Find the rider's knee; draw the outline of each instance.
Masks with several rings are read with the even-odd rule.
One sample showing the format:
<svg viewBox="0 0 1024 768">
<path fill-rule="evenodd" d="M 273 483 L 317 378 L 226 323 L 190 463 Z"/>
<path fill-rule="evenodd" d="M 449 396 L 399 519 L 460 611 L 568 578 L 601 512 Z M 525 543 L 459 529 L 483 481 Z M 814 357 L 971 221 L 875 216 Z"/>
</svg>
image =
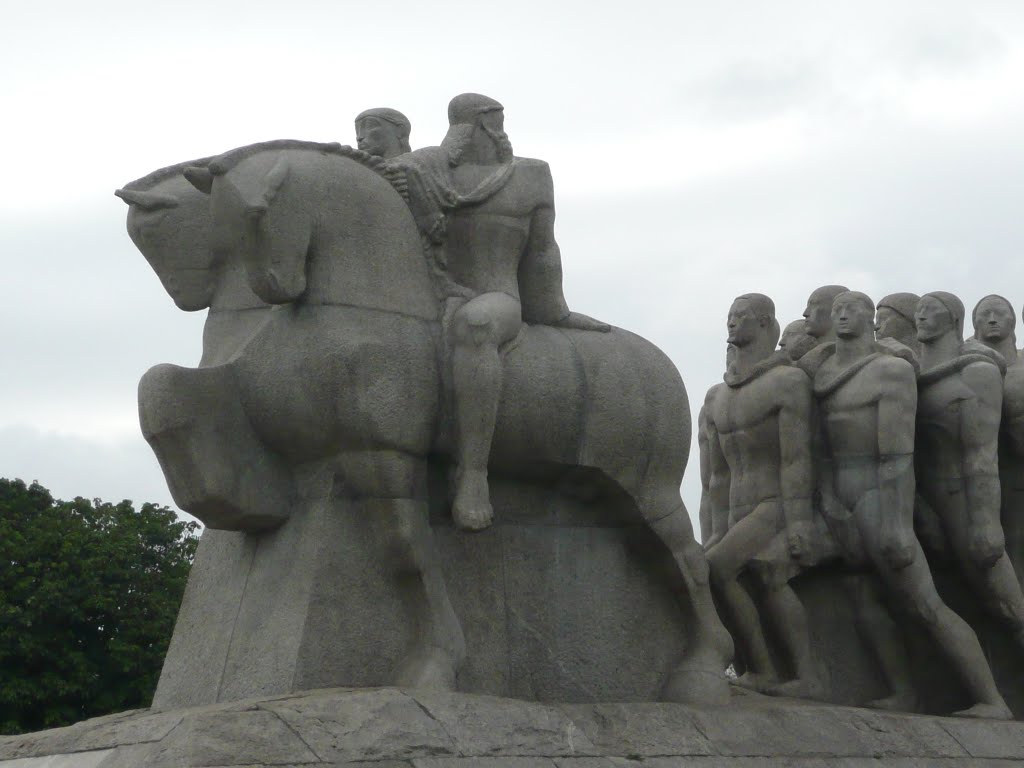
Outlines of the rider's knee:
<svg viewBox="0 0 1024 768">
<path fill-rule="evenodd" d="M 456 314 L 453 323 L 453 331 L 455 342 L 460 345 L 469 346 L 497 345 L 497 323 L 491 312 L 479 307 L 466 306 Z"/>
</svg>

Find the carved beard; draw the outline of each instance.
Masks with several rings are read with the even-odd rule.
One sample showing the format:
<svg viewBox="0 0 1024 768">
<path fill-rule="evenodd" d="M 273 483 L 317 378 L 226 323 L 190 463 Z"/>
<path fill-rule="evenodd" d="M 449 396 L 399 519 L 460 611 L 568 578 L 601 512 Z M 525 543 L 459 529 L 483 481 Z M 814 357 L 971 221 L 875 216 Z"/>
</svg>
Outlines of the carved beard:
<svg viewBox="0 0 1024 768">
<path fill-rule="evenodd" d="M 458 124 L 450 127 L 448 132 L 440 145 L 448 152 L 450 165 L 456 167 L 461 164 L 466 149 L 472 141 L 475 126 L 471 124 Z M 498 159 L 502 164 L 510 162 L 513 157 L 513 151 L 511 143 L 505 131 L 497 131 L 484 126 L 480 126 L 488 136 L 495 143 Z"/>
<path fill-rule="evenodd" d="M 481 126 L 485 133 L 495 142 L 498 158 L 501 163 L 505 163 L 510 162 L 513 156 L 513 148 L 506 132 L 492 129 L 485 126 Z"/>
</svg>

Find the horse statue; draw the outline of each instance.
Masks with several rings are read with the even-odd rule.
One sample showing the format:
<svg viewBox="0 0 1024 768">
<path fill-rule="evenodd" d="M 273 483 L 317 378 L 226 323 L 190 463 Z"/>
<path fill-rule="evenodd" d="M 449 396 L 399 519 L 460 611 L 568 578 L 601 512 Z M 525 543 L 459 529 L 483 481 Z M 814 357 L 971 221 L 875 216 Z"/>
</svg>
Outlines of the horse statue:
<svg viewBox="0 0 1024 768">
<path fill-rule="evenodd" d="M 387 521 L 403 553 L 394 567 L 416 574 L 423 599 L 416 620 L 422 631 L 393 682 L 452 688 L 466 647 L 447 596 L 426 513 L 428 457 L 450 453 L 449 404 L 442 377 L 444 342 L 438 306 L 417 227 L 388 165 L 361 152 L 338 144 L 280 141 L 250 145 L 183 171 L 190 182 L 209 197 L 210 251 L 222 264 L 244 265 L 253 294 L 273 307 L 231 357 L 216 367 L 192 369 L 164 364 L 149 370 L 139 385 L 140 419 L 171 485 L 189 491 L 187 509 L 212 527 L 256 532 L 282 525 L 297 502 L 328 481 L 332 495 L 355 499 Z M 685 585 L 688 635 L 685 658 L 670 672 L 661 697 L 677 701 L 721 701 L 728 695 L 723 670 L 731 656 L 731 642 L 712 605 L 703 551 L 695 541 L 679 488 L 688 457 L 691 427 L 685 388 L 672 362 L 652 344 L 619 328 L 605 334 L 527 325 L 505 357 L 505 377 L 490 459 L 493 470 L 514 476 L 574 479 L 625 495 L 670 553 Z"/>
</svg>

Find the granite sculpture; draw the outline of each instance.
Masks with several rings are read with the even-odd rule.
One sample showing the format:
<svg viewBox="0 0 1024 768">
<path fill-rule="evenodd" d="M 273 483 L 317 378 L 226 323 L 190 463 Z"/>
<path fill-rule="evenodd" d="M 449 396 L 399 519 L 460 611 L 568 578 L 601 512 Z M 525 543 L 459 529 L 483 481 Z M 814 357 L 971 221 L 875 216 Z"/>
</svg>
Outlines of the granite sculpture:
<svg viewBox="0 0 1024 768">
<path fill-rule="evenodd" d="M 795 362 L 819 343 L 819 338 L 807 332 L 807 321 L 803 317 L 788 324 L 783 330 L 778 343 L 779 349 L 785 352 L 788 357 Z"/>
<path fill-rule="evenodd" d="M 915 475 L 915 416 L 919 409 L 914 367 L 906 360 L 880 350 L 873 337 L 875 306 L 865 294 L 847 291 L 835 297 L 832 316 L 837 338 L 834 355 L 823 362 L 814 378 L 814 389 L 822 415 L 820 439 L 823 458 L 819 486 L 822 512 L 847 561 L 869 566 L 884 584 L 890 598 L 934 640 L 970 693 L 974 705 L 957 714 L 970 717 L 1007 718 L 1011 715 L 994 682 L 990 669 L 973 630 L 941 601 L 913 527 Z M 920 329 L 929 322 L 920 308 L 929 304 L 924 298 L 917 312 L 919 335 L 927 350 L 928 333 Z"/>
<path fill-rule="evenodd" d="M 913 293 L 901 292 L 888 295 L 879 300 L 876 311 L 875 326 L 876 339 L 881 342 L 889 338 L 903 345 L 919 356 L 921 347 L 917 337 L 915 314 L 920 297 Z"/>
<path fill-rule="evenodd" d="M 1014 566 L 1018 582 L 1024 581 L 1024 432 L 1024 369 L 1021 365 L 1020 354 L 1016 347 L 1016 314 L 1011 303 L 1002 296 L 988 295 L 979 300 L 972 313 L 974 331 L 973 338 L 1000 354 L 1007 364 L 1003 385 L 1003 399 L 999 443 L 998 465 L 1001 484 L 1001 518 L 1007 555 Z"/>
<path fill-rule="evenodd" d="M 356 132 L 357 148 L 369 154 L 388 160 L 411 151 L 409 140 L 411 129 L 411 122 L 403 113 L 391 108 L 382 107 L 365 110 L 354 119 Z"/>
<path fill-rule="evenodd" d="M 788 583 L 792 564 L 809 555 L 814 534 L 811 503 L 813 487 L 811 451 L 812 399 L 810 379 L 783 353 L 774 351 L 780 334 L 773 301 L 761 294 L 746 294 L 735 299 L 728 316 L 728 341 L 733 352 L 723 384 L 712 388 L 704 405 L 709 476 L 708 496 L 711 506 L 712 536 L 706 544 L 708 561 L 719 601 L 732 628 L 747 671 L 736 680 L 742 686 L 778 695 L 817 697 L 821 690 L 811 655 L 807 621 L 802 604 Z M 791 674 L 779 673 L 773 661 L 761 621 L 774 627 Z M 761 583 L 760 610 L 739 578 L 748 568 Z M 778 566 L 764 570 L 750 568 L 757 558 L 769 554 L 772 561 L 784 560 L 785 578 L 771 578 Z"/>
<path fill-rule="evenodd" d="M 562 295 L 550 173 L 545 163 L 512 157 L 497 102 L 470 93 L 452 100 L 450 137 L 439 147 L 395 157 L 378 141 L 379 156 L 335 144 L 283 141 L 254 144 L 168 174 L 207 200 L 203 226 L 189 247 L 226 265 L 242 265 L 255 310 L 245 333 L 198 369 L 163 364 L 148 371 L 139 387 L 140 421 L 181 506 L 225 535 L 222 557 L 198 563 L 187 596 L 157 697 L 167 706 L 338 684 L 455 688 L 467 653 L 462 620 L 452 606 L 428 512 L 428 464 L 436 457 L 456 457 L 454 518 L 470 531 L 491 525 L 488 471 L 625 499 L 661 542 L 675 567 L 685 617 L 685 653 L 661 677 L 661 697 L 672 700 L 723 700 L 731 643 L 714 610 L 704 553 L 694 539 L 679 489 L 688 454 L 690 424 L 685 389 L 674 366 L 658 349 L 636 336 L 567 310 Z M 409 643 L 391 668 L 353 663 L 336 630 L 352 608 L 329 608 L 348 591 L 342 561 L 358 555 L 375 563 L 364 579 L 395 583 Z M 189 694 L 189 657 L 217 654 L 225 671 L 210 693 Z M 230 592 L 238 616 L 207 628 L 218 594 Z M 370 123 L 396 125 L 371 109 L 358 119 L 368 149 L 375 140 Z M 363 518 L 373 524 L 363 553 L 351 532 Z M 360 603 L 353 616 L 372 615 L 377 606 Z"/>
<path fill-rule="evenodd" d="M 998 459 L 999 434 L 1002 412 L 1004 358 L 983 344 L 963 341 L 964 306 L 956 296 L 946 292 L 934 292 L 923 295 L 916 312 L 918 336 L 922 346 L 917 438 L 920 492 L 942 522 L 951 550 L 964 577 L 977 594 L 978 600 L 1007 625 L 1017 645 L 1024 648 L 1024 594 L 1005 550 L 1005 541 L 1000 518 L 1000 485 Z"/>
<path fill-rule="evenodd" d="M 1016 314 L 1011 303 L 1003 297 L 995 294 L 983 297 L 976 305 L 972 313 L 972 320 L 974 331 L 973 338 L 979 341 L 1000 354 L 1008 367 L 1016 363 L 1018 358 L 1015 332 Z"/>
<path fill-rule="evenodd" d="M 563 296 L 560 254 L 554 235 L 554 199 L 550 170 L 544 161 L 515 157 L 504 127 L 503 105 L 488 97 L 473 93 L 456 96 L 448 106 L 450 128 L 441 146 L 417 150 L 400 161 L 409 179 L 410 204 L 426 242 L 444 305 L 442 315 L 446 341 L 444 366 L 454 406 L 455 490 L 452 512 L 456 525 L 471 531 L 490 526 L 493 516 L 487 488 L 487 466 L 502 387 L 504 355 L 527 323 L 578 330 L 608 332 L 611 326 L 570 311 Z"/>
<path fill-rule="evenodd" d="M 816 289 L 810 294 L 803 315 L 805 322 L 805 333 L 817 340 L 817 344 L 799 357 L 797 361 L 800 368 L 813 378 L 821 364 L 833 353 L 835 338 L 831 317 L 834 297 L 848 290 L 844 285 L 826 285 Z"/>
</svg>

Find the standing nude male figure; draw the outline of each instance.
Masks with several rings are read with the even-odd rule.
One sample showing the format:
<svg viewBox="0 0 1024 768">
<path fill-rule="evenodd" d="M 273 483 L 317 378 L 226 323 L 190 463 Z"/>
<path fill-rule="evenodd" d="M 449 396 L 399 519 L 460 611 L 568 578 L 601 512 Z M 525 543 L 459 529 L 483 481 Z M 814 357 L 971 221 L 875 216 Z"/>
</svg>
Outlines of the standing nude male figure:
<svg viewBox="0 0 1024 768">
<path fill-rule="evenodd" d="M 1005 539 L 1000 519 L 1001 493 L 998 462 L 998 445 L 1003 402 L 1002 358 L 983 345 L 963 341 L 964 306 L 957 297 L 944 291 L 923 295 L 916 312 L 918 337 L 922 344 L 918 418 L 918 457 L 922 470 L 919 477 L 920 492 L 939 517 L 957 565 L 986 608 L 1005 623 L 1018 646 L 1024 648 L 1024 594 L 1005 550 Z"/>
<path fill-rule="evenodd" d="M 762 294 L 745 294 L 734 301 L 728 315 L 728 340 L 733 350 L 724 384 L 712 388 L 704 408 L 710 476 L 709 491 L 713 529 L 707 556 L 713 585 L 731 622 L 748 671 L 737 680 L 740 685 L 780 695 L 815 697 L 823 692 L 814 672 L 806 615 L 800 601 L 786 579 L 764 583 L 763 610 L 784 646 L 784 653 L 793 669 L 793 677 L 782 684 L 769 651 L 757 606 L 738 579 L 757 557 L 782 538 L 786 555 L 796 561 L 808 553 L 812 533 L 811 380 L 782 353 L 773 352 L 780 333 L 773 302 Z"/>
<path fill-rule="evenodd" d="M 464 530 L 482 530 L 494 520 L 487 480 L 487 468 L 501 390 L 503 353 L 519 334 L 524 322 L 594 331 L 608 332 L 608 325 L 569 310 L 563 295 L 560 252 L 554 237 L 554 197 L 550 169 L 544 161 L 515 157 L 503 126 L 503 105 L 489 97 L 470 93 L 454 97 L 448 107 L 450 128 L 440 147 L 423 148 L 400 158 L 407 175 L 411 208 L 423 236 L 430 245 L 437 286 L 444 305 L 445 324 L 453 344 L 449 363 L 456 425 L 454 522 Z"/>
<path fill-rule="evenodd" d="M 1001 296 L 990 295 L 983 298 L 977 305 L 972 313 L 975 331 L 974 338 L 1000 353 L 1008 364 L 1003 384 L 1003 402 L 999 446 L 999 470 L 1001 485 L 1001 521 L 1004 533 L 1006 552 L 1013 565 L 1019 581 L 1024 582 L 1024 364 L 1017 349 L 1015 336 L 1016 314 L 1011 304 Z"/>
<path fill-rule="evenodd" d="M 1007 719 L 1012 715 L 999 693 L 976 635 L 967 624 L 943 603 L 936 590 L 928 564 L 913 531 L 915 420 L 918 402 L 914 368 L 910 362 L 880 350 L 873 337 L 874 305 L 865 294 L 850 291 L 835 297 L 832 317 L 837 336 L 834 355 L 823 363 L 815 376 L 814 387 L 821 413 L 821 448 L 823 455 L 819 487 L 823 512 L 847 560 L 871 567 L 896 603 L 929 634 L 965 685 L 975 705 L 956 714 L 964 716 Z"/>
</svg>

